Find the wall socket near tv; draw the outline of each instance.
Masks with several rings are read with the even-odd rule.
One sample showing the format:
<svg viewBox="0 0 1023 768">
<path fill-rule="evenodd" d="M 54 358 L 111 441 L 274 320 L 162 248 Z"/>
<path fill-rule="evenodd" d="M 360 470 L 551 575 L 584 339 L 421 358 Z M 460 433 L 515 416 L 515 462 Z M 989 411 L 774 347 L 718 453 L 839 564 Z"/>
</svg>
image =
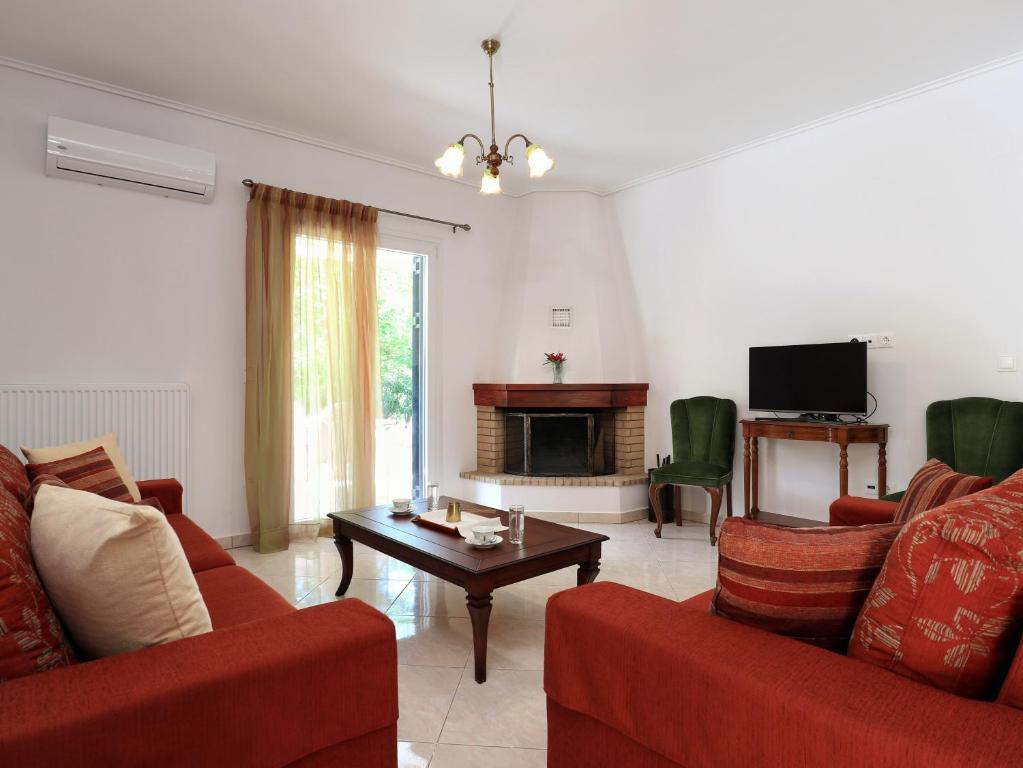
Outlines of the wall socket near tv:
<svg viewBox="0 0 1023 768">
<path fill-rule="evenodd" d="M 894 346 L 895 338 L 893 333 L 864 333 L 860 334 L 848 334 L 848 342 L 858 341 L 867 343 L 868 349 L 877 348 L 890 348 Z"/>
</svg>

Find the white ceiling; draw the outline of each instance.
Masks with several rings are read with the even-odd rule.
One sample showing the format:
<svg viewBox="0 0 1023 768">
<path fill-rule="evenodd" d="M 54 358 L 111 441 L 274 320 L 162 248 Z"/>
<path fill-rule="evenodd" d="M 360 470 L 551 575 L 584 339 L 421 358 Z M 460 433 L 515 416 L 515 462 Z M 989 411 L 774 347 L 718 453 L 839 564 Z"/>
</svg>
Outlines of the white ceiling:
<svg viewBox="0 0 1023 768">
<path fill-rule="evenodd" d="M 528 180 L 525 167 L 510 168 L 501 178 L 509 191 L 571 187 L 605 191 L 634 180 L 1023 50 L 1023 3 L 1018 0 L 603 0 L 428 0 L 23 0 L 0 0 L 0 55 L 71 73 L 282 129 L 426 169 L 447 144 L 470 131 L 489 138 L 486 61 L 478 42 L 496 35 L 504 45 L 495 58 L 498 142 L 514 132 L 525 132 L 557 158 L 558 166 L 542 180 Z M 466 176 L 477 178 L 469 160 Z"/>
</svg>

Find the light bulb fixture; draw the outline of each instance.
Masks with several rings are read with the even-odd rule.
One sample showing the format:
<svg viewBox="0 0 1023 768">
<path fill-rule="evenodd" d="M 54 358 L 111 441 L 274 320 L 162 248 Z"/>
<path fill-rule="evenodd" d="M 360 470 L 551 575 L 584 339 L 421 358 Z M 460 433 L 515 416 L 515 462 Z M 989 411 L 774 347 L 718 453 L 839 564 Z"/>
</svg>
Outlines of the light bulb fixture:
<svg viewBox="0 0 1023 768">
<path fill-rule="evenodd" d="M 498 174 L 488 166 L 483 170 L 480 192 L 482 194 L 501 194 L 500 179 Z"/>
<path fill-rule="evenodd" d="M 479 143 L 481 152 L 475 159 L 476 165 L 485 165 L 480 190 L 481 194 L 500 194 L 500 167 L 503 163 L 514 164 L 514 160 L 508 151 L 512 141 L 517 138 L 522 138 L 526 145 L 526 160 L 530 170 L 530 178 L 540 178 L 554 166 L 554 160 L 548 156 L 541 146 L 532 142 L 522 133 L 513 134 L 506 142 L 503 154 L 499 152 L 496 140 L 496 125 L 494 100 L 493 57 L 500 47 L 500 41 L 488 39 L 482 42 L 481 47 L 488 57 L 490 77 L 489 81 L 491 126 L 491 143 L 488 151 L 482 140 L 476 134 L 468 133 L 446 149 L 442 156 L 435 161 L 435 165 L 443 175 L 455 178 L 461 177 L 463 173 L 464 152 L 464 141 L 470 137 Z"/>
</svg>

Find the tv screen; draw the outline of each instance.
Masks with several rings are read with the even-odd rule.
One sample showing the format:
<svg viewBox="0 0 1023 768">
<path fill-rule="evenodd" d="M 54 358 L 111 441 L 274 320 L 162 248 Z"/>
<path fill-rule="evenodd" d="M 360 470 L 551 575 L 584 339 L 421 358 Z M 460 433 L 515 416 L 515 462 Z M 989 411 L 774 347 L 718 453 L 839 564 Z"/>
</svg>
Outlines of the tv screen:
<svg viewBox="0 0 1023 768">
<path fill-rule="evenodd" d="M 751 347 L 749 351 L 749 410 L 824 414 L 847 414 L 864 415 L 867 411 L 867 344 L 863 342 L 850 342 L 766 347 Z"/>
</svg>

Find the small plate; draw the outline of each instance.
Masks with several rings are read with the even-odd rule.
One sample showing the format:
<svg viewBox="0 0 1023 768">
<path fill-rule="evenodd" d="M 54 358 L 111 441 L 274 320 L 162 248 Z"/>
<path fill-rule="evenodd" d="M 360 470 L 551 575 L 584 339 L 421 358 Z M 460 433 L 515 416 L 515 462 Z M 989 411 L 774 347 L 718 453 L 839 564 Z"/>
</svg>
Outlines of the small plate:
<svg viewBox="0 0 1023 768">
<path fill-rule="evenodd" d="M 477 549 L 489 549 L 495 547 L 500 544 L 504 539 L 495 533 L 490 543 L 481 544 L 477 544 L 472 537 L 465 537 L 464 542 Z"/>
<path fill-rule="evenodd" d="M 401 517 L 405 517 L 414 514 L 414 508 L 410 507 L 405 510 L 399 510 L 393 507 L 389 510 L 392 515 Z"/>
</svg>

